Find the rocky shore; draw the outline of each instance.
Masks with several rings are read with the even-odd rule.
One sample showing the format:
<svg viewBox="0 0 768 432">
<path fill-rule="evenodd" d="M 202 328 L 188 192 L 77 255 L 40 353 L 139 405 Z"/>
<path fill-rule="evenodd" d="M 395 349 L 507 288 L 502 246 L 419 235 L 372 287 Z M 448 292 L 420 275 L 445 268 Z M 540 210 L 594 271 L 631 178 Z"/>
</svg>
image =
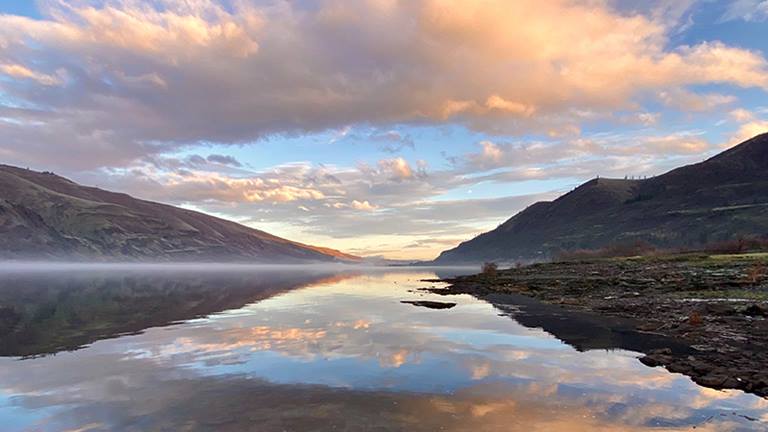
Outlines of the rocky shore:
<svg viewBox="0 0 768 432">
<path fill-rule="evenodd" d="M 717 389 L 739 389 L 768 398 L 768 254 L 743 254 L 739 255 L 689 255 L 595 260 L 586 262 L 545 263 L 488 273 L 443 280 L 451 285 L 446 289 L 429 289 L 433 292 L 445 294 L 471 294 L 482 298 L 502 294 L 520 294 L 569 309 L 592 312 L 605 316 L 628 318 L 637 332 L 651 336 L 662 336 L 689 346 L 689 351 L 655 346 L 643 350 L 644 356 L 639 360 L 649 366 L 662 366 L 673 372 L 685 374 L 701 385 Z"/>
</svg>

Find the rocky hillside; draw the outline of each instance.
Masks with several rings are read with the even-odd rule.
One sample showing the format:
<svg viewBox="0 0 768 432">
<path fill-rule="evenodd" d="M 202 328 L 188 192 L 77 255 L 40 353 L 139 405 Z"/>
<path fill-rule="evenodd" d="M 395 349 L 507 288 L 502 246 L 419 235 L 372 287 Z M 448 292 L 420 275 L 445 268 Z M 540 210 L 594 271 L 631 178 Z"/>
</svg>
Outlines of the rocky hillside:
<svg viewBox="0 0 768 432">
<path fill-rule="evenodd" d="M 742 236 L 768 236 L 768 134 L 762 134 L 703 162 L 679 168 L 660 176 L 643 180 L 594 179 L 553 201 L 536 203 L 494 229 L 441 254 L 435 261 L 440 264 L 471 263 L 486 261 L 510 261 L 546 258 L 560 251 L 597 248 L 640 241 L 663 248 L 688 247 L 729 240 Z"/>
<path fill-rule="evenodd" d="M 80 185 L 57 175 L 4 165 L 0 165 L 0 259 L 66 259 L 195 261 L 284 262 L 309 262 L 356 261 L 360 259 L 331 249 L 310 246 L 291 241 L 229 221 L 193 211 L 134 198 L 128 195 Z"/>
</svg>

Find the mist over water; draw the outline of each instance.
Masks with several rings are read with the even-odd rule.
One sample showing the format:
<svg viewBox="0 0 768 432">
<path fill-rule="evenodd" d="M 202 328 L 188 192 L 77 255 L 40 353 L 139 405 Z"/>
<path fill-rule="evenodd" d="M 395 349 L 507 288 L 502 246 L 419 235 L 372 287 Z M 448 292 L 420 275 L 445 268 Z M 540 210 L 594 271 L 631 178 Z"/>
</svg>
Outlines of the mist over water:
<svg viewBox="0 0 768 432">
<path fill-rule="evenodd" d="M 184 273 L 192 271 L 198 273 L 233 272 L 288 272 L 292 271 L 313 272 L 322 271 L 337 272 L 352 271 L 381 272 L 413 271 L 414 267 L 402 266 L 386 266 L 361 263 L 353 264 L 339 262 L 335 263 L 313 263 L 291 264 L 204 262 L 90 262 L 68 261 L 21 260 L 5 261 L 0 260 L 0 273 L 44 273 L 54 271 L 72 271 L 76 272 L 99 271 L 131 271 Z M 436 270 L 442 273 L 451 274 L 471 274 L 476 273 L 480 270 L 478 266 L 433 266 L 425 265 L 414 268 L 428 270 Z"/>
<path fill-rule="evenodd" d="M 326 430 L 459 431 L 556 430 L 560 431 L 627 430 L 765 430 L 768 408 L 765 400 L 736 391 L 720 392 L 697 386 L 686 377 L 642 365 L 634 352 L 614 348 L 605 328 L 589 328 L 577 336 L 579 321 L 563 313 L 552 317 L 556 326 L 527 310 L 531 305 L 497 305 L 466 296 L 438 296 L 418 289 L 438 285 L 421 280 L 470 272 L 475 269 L 380 268 L 328 265 L 292 266 L 263 266 L 180 264 L 57 264 L 17 263 L 0 271 L 0 423 L 3 431 L 126 430 L 322 431 Z M 401 301 L 455 302 L 451 309 L 436 310 Z M 578 339 L 579 350 L 568 344 Z"/>
<path fill-rule="evenodd" d="M 62 261 L 0 261 L 0 272 L 37 272 L 60 271 L 137 271 L 160 272 L 182 272 L 193 271 L 202 273 L 228 271 L 253 271 L 257 272 L 274 271 L 318 270 L 337 271 L 348 269 L 371 269 L 379 267 L 338 263 L 279 264 L 244 263 L 202 262 L 93 262 Z"/>
</svg>

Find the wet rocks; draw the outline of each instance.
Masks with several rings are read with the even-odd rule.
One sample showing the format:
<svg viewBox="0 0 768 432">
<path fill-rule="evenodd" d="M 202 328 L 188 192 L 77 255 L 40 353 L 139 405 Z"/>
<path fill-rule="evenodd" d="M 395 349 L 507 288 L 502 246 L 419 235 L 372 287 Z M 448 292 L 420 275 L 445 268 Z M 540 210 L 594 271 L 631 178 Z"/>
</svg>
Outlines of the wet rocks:
<svg viewBox="0 0 768 432">
<path fill-rule="evenodd" d="M 659 349 L 652 350 L 647 354 L 639 359 L 642 363 L 648 366 L 653 367 L 660 366 L 671 363 L 673 359 L 671 349 L 667 348 Z"/>
<path fill-rule="evenodd" d="M 768 307 L 762 305 L 754 304 L 750 304 L 744 311 L 745 315 L 754 317 L 757 316 L 764 317 L 768 317 Z"/>
<path fill-rule="evenodd" d="M 422 307 L 439 310 L 444 309 L 449 309 L 454 307 L 458 304 L 450 302 L 423 301 L 405 301 L 405 300 L 400 303 L 415 305 L 413 306 Z"/>
</svg>

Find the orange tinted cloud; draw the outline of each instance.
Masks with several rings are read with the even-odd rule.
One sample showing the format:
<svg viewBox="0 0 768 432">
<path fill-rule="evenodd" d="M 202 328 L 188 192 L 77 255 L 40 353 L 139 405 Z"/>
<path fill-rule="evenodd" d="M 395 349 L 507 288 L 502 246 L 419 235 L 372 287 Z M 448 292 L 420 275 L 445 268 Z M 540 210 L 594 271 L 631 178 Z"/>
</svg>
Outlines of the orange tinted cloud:
<svg viewBox="0 0 768 432">
<path fill-rule="evenodd" d="M 308 9 L 300 2 L 236 2 L 228 9 L 211 0 L 188 2 L 158 0 L 152 4 L 107 0 L 99 6 L 84 2 L 45 2 L 46 19 L 37 20 L 7 15 L 0 16 L 0 57 L 16 60 L 4 71 L 13 78 L 40 83 L 47 91 L 29 92 L 10 84 L 9 95 L 35 106 L 53 107 L 46 124 L 51 148 L 60 141 L 94 147 L 80 137 L 110 133 L 110 140 L 137 147 L 130 154 L 155 149 L 138 143 L 159 141 L 180 144 L 197 141 L 246 142 L 276 133 L 303 133 L 343 127 L 351 124 L 458 123 L 486 132 L 509 134 L 540 132 L 555 136 L 577 135 L 585 119 L 609 118 L 615 110 L 639 111 L 639 100 L 650 95 L 683 95 L 692 102 L 674 107 L 682 111 L 698 110 L 730 102 L 730 96 L 696 95 L 689 87 L 713 82 L 768 90 L 768 64 L 761 53 L 716 42 L 674 47 L 670 42 L 669 17 L 659 13 L 641 14 L 617 10 L 611 2 L 588 0 L 541 0 L 463 2 L 458 0 L 362 1 L 321 0 Z M 41 139 L 39 130 L 17 127 L 1 132 L 19 142 Z M 68 75 L 67 86 L 51 86 L 49 81 L 60 72 Z M 104 159 L 129 156 L 106 148 Z M 93 84 L 109 82 L 108 95 Z M 65 98 L 73 92 L 82 97 Z"/>
</svg>

